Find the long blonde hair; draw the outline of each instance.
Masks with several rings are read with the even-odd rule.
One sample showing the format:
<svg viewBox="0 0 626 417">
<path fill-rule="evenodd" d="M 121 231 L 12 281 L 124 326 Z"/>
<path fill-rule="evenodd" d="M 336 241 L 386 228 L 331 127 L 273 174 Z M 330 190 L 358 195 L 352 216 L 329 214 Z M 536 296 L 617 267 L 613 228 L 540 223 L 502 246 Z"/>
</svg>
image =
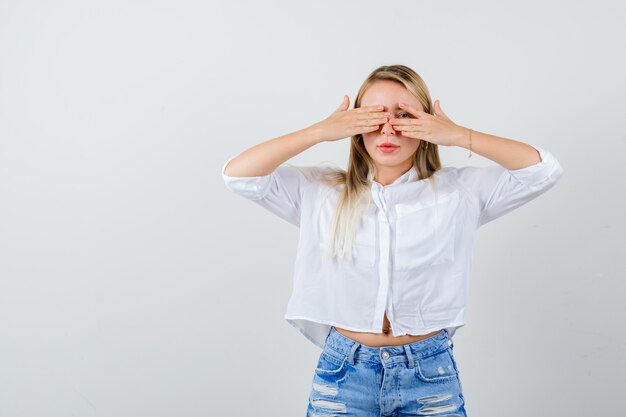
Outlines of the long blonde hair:
<svg viewBox="0 0 626 417">
<path fill-rule="evenodd" d="M 351 145 L 347 171 L 342 169 L 336 169 L 326 170 L 322 180 L 331 187 L 342 186 L 328 234 L 329 240 L 326 245 L 327 249 L 327 255 L 336 256 L 343 258 L 347 255 L 352 258 L 356 230 L 366 207 L 372 202 L 371 195 L 372 182 L 375 176 L 375 166 L 365 147 L 362 135 L 358 134 L 351 136 Z M 430 94 L 423 80 L 415 71 L 404 65 L 381 66 L 372 71 L 361 86 L 354 102 L 354 108 L 359 108 L 363 94 L 370 85 L 379 80 L 389 80 L 397 82 L 404 86 L 411 94 L 417 98 L 426 113 L 433 114 Z M 433 173 L 442 168 L 438 151 L 438 145 L 422 140 L 413 156 L 413 167 L 417 172 L 418 179 L 429 179 L 434 190 L 434 182 Z"/>
</svg>

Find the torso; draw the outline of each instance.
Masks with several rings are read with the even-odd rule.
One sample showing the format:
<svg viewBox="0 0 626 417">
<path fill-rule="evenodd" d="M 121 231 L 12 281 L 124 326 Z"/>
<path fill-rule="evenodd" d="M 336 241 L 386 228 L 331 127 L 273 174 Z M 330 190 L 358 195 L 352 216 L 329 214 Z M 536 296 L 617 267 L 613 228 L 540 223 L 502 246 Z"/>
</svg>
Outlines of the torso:
<svg viewBox="0 0 626 417">
<path fill-rule="evenodd" d="M 345 336 L 366 346 L 374 347 L 387 346 L 396 346 L 415 342 L 432 336 L 438 333 L 441 329 L 422 335 L 411 335 L 393 336 L 392 332 L 382 333 L 357 332 L 335 327 L 336 331 Z M 385 312 L 383 325 L 383 329 L 389 328 L 390 324 Z"/>
</svg>

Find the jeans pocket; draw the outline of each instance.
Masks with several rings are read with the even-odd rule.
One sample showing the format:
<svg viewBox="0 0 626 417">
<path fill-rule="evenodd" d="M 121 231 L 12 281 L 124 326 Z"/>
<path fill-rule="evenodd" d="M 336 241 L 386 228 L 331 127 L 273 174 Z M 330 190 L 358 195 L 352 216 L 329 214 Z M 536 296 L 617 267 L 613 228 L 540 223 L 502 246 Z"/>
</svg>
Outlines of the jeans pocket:
<svg viewBox="0 0 626 417">
<path fill-rule="evenodd" d="M 424 382 L 439 383 L 447 382 L 458 379 L 458 370 L 453 358 L 451 348 L 447 346 L 447 348 L 430 355 L 416 359 L 415 364 L 415 371 L 418 378 Z"/>
<path fill-rule="evenodd" d="M 347 356 L 336 353 L 332 353 L 325 349 L 321 354 L 316 365 L 315 373 L 317 376 L 324 377 L 339 378 L 343 376 L 348 367 L 348 360 Z"/>
</svg>

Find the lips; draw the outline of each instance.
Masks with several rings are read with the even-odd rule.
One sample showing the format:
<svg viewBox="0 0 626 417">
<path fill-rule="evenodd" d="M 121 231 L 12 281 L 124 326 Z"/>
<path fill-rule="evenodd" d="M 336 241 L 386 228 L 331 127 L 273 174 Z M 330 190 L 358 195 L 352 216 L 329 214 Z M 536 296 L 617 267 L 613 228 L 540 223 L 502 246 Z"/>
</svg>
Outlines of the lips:
<svg viewBox="0 0 626 417">
<path fill-rule="evenodd" d="M 389 154 L 394 153 L 399 147 L 399 146 L 389 142 L 387 142 L 378 146 L 379 150 L 384 153 Z"/>
</svg>

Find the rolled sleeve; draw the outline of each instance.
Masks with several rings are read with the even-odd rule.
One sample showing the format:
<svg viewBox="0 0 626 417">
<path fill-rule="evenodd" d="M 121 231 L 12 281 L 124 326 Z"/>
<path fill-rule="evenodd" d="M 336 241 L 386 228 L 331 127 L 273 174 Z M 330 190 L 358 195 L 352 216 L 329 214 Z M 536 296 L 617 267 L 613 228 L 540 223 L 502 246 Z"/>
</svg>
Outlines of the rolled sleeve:
<svg viewBox="0 0 626 417">
<path fill-rule="evenodd" d="M 519 182 L 528 186 L 529 187 L 544 187 L 543 182 L 548 181 L 548 182 L 552 181 L 555 183 L 561 175 L 563 170 L 557 159 L 548 151 L 534 144 L 529 144 L 539 152 L 542 161 L 528 167 L 515 170 L 508 170 L 508 173 L 516 178 Z"/>
<path fill-rule="evenodd" d="M 251 200 L 260 200 L 263 196 L 263 191 L 267 189 L 268 185 L 271 180 L 271 174 L 263 176 L 239 177 L 226 175 L 225 172 L 226 167 L 231 160 L 235 158 L 235 155 L 226 161 L 222 168 L 222 177 L 227 188 L 239 195 Z"/>
<path fill-rule="evenodd" d="M 534 144 L 529 144 L 539 151 L 541 161 L 533 165 L 523 168 L 509 171 L 500 165 L 485 167 L 462 167 L 457 170 L 457 179 L 473 196 L 478 203 L 479 209 L 478 227 L 483 225 L 504 215 L 536 198 L 547 191 L 555 185 L 563 173 L 563 169 L 558 160 L 548 151 Z"/>
<path fill-rule="evenodd" d="M 222 167 L 222 177 L 228 189 L 243 197 L 253 201 L 289 223 L 300 226 L 301 205 L 304 188 L 309 185 L 309 181 L 298 167 L 287 164 L 279 165 L 272 173 L 262 176 L 240 177 L 225 175 L 225 168 L 234 157 L 230 157 Z"/>
</svg>

